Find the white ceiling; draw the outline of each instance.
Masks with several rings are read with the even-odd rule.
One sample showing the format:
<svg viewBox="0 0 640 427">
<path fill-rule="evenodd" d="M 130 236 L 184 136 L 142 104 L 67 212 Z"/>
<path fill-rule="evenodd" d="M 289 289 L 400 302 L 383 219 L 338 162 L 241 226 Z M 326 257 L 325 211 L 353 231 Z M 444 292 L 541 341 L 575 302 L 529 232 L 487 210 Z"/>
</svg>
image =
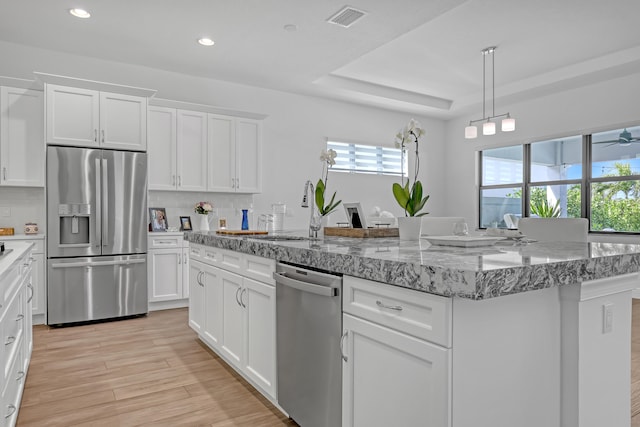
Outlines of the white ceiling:
<svg viewBox="0 0 640 427">
<path fill-rule="evenodd" d="M 482 99 L 482 48 L 494 45 L 498 47 L 495 54 L 496 114 L 502 105 L 621 76 L 640 72 L 640 0 L 392 0 L 217 0 L 4 0 L 0 8 L 0 40 L 193 75 L 297 93 L 334 98 L 419 114 L 448 118 L 479 110 Z M 327 23 L 327 19 L 346 5 L 365 11 L 366 15 L 349 28 Z M 90 10 L 92 18 L 84 20 L 72 17 L 67 10 L 74 6 Z M 217 41 L 214 47 L 205 48 L 195 42 L 205 35 Z M 286 24 L 296 24 L 297 31 L 285 31 Z"/>
</svg>

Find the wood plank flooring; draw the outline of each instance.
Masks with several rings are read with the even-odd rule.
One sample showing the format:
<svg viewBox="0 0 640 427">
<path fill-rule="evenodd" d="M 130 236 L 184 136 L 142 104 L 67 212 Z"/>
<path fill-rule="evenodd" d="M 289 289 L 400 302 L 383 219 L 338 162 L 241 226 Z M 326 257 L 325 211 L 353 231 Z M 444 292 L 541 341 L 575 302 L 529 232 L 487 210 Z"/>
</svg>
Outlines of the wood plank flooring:
<svg viewBox="0 0 640 427">
<path fill-rule="evenodd" d="M 632 325 L 631 362 L 631 408 L 632 418 L 631 427 L 640 427 L 640 299 L 634 299 L 632 307 Z"/>
<path fill-rule="evenodd" d="M 295 425 L 216 355 L 197 339 L 196 334 L 187 326 L 188 314 L 186 308 L 153 312 L 145 317 L 102 323 L 62 328 L 49 328 L 41 325 L 34 328 L 34 348 L 17 425 L 22 426 L 134 426 L 138 425 L 249 426 L 272 426 Z"/>
</svg>

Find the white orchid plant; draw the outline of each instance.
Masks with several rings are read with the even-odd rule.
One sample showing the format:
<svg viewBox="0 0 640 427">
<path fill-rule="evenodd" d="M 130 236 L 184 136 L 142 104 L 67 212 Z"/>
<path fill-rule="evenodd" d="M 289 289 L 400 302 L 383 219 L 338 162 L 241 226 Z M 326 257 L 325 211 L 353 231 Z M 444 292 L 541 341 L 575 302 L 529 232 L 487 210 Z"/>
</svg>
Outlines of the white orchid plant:
<svg viewBox="0 0 640 427">
<path fill-rule="evenodd" d="M 194 210 L 197 214 L 201 214 L 205 215 L 209 213 L 213 210 L 213 205 L 209 202 L 199 202 L 195 204 Z"/>
<path fill-rule="evenodd" d="M 411 119 L 407 125 L 396 134 L 395 143 L 396 147 L 401 149 L 403 157 L 402 165 L 404 165 L 404 156 L 408 144 L 415 143 L 415 163 L 413 185 L 408 177 L 406 183 L 404 183 L 404 170 L 402 170 L 402 184 L 394 183 L 392 188 L 394 196 L 399 205 L 405 210 L 405 215 L 410 217 L 427 215 L 428 212 L 419 213 L 424 207 L 429 198 L 429 194 L 423 197 L 423 188 L 421 183 L 418 179 L 419 165 L 419 138 L 426 133 L 418 121 Z"/>
<path fill-rule="evenodd" d="M 336 151 L 332 149 L 330 149 L 321 152 L 320 159 L 323 164 L 323 178 L 319 179 L 315 189 L 315 198 L 317 209 L 321 216 L 327 215 L 335 210 L 341 202 L 341 200 L 335 201 L 336 192 L 334 192 L 329 202 L 325 206 L 325 191 L 327 183 L 329 169 L 336 163 L 335 159 L 337 155 Z"/>
</svg>

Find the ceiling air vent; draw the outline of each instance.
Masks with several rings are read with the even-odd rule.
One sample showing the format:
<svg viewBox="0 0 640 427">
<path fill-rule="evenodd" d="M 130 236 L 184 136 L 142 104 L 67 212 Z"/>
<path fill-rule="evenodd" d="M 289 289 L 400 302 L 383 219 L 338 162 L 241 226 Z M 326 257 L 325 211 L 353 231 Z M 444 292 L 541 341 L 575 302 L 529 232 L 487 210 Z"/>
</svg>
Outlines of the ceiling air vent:
<svg viewBox="0 0 640 427">
<path fill-rule="evenodd" d="M 339 25 L 348 28 L 354 23 L 365 15 L 365 11 L 358 10 L 348 6 L 346 6 L 338 12 L 327 20 L 327 22 Z"/>
</svg>

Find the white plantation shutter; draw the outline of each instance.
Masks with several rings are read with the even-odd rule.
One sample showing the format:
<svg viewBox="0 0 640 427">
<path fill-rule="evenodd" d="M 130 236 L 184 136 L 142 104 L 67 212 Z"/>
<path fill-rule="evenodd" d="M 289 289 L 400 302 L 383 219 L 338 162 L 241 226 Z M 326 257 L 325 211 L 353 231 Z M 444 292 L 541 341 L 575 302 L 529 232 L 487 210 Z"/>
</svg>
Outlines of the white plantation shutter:
<svg viewBox="0 0 640 427">
<path fill-rule="evenodd" d="M 357 173 L 370 173 L 401 176 L 403 170 L 406 177 L 407 169 L 406 158 L 404 159 L 405 165 L 402 169 L 402 154 L 400 149 L 394 148 L 375 146 L 357 144 L 333 141 L 327 140 L 327 149 L 333 149 L 337 152 L 336 163 L 331 169 L 333 171 L 341 171 Z"/>
</svg>

